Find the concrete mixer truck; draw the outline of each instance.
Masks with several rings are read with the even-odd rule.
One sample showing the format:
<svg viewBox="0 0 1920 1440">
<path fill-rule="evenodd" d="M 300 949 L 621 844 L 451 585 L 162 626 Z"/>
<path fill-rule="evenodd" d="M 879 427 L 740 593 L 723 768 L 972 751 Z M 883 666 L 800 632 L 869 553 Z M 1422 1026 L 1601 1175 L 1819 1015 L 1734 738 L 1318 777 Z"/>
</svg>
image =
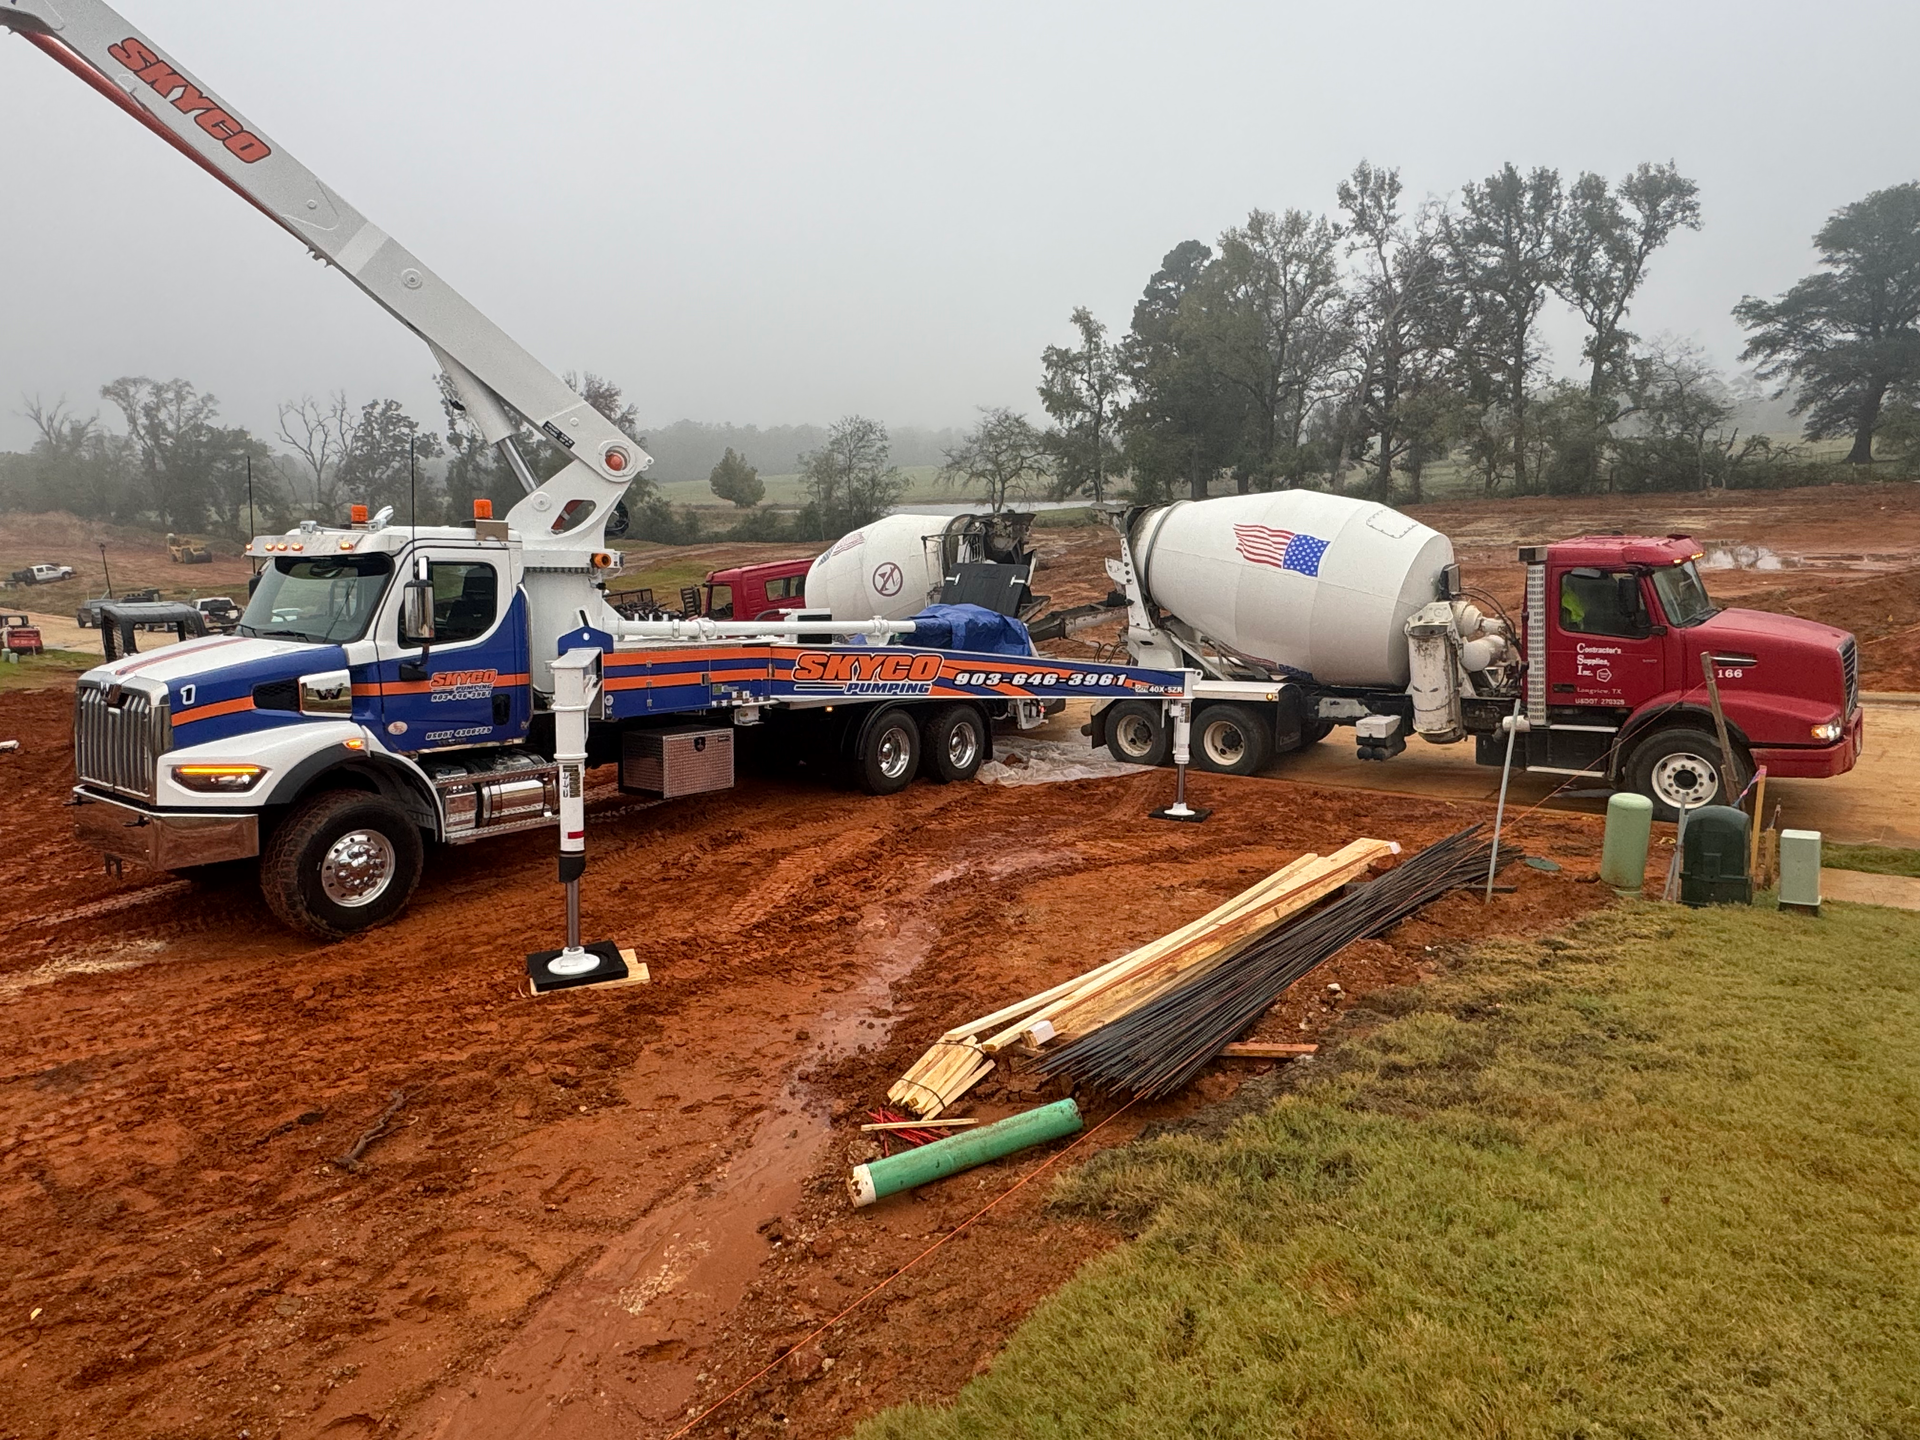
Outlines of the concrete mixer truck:
<svg viewBox="0 0 1920 1440">
<path fill-rule="evenodd" d="M 1030 513 L 999 512 L 950 516 L 904 513 L 889 515 L 845 534 L 811 564 L 805 583 L 806 607 L 835 615 L 905 619 L 932 603 L 970 603 L 1025 620 L 1048 600 L 1030 589 L 1037 562 L 1026 537 L 1033 518 Z"/>
<path fill-rule="evenodd" d="M 1516 621 L 1490 595 L 1464 587 L 1448 537 L 1385 505 L 1296 489 L 1116 512 L 1123 552 L 1107 569 L 1127 602 L 1126 644 L 1135 665 L 1197 670 L 1192 761 L 1201 768 L 1240 775 L 1351 724 L 1362 759 L 1389 760 L 1414 736 L 1438 745 L 1473 740 L 1480 764 L 1502 765 L 1512 728 L 1514 766 L 1641 792 L 1670 820 L 1680 807 L 1729 802 L 1757 765 L 1774 777 L 1828 777 L 1850 770 L 1863 744 L 1856 639 L 1845 631 L 1795 617 L 1715 606 L 1695 565 L 1702 552 L 1687 536 L 1590 535 L 1519 549 L 1526 601 Z M 1172 743 L 1163 709 L 1123 699 L 1096 711 L 1087 733 L 1121 760 L 1155 765 L 1167 761 Z M 1734 756 L 1732 776 L 1723 763 L 1700 657 L 1710 654 Z"/>
</svg>

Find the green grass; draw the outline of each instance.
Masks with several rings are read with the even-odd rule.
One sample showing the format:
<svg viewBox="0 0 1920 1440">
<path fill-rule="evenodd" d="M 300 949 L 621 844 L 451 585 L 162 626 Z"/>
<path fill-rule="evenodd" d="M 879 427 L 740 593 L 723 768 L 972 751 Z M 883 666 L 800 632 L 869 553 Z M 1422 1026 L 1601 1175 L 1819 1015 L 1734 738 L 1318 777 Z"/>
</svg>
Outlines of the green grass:
<svg viewBox="0 0 1920 1440">
<path fill-rule="evenodd" d="M 1837 904 L 1821 920 L 1750 908 L 1689 912 L 1638 904 L 1595 916 L 1557 941 L 1487 943 L 1424 986 L 1374 998 L 1398 1016 L 1291 1072 L 1308 1077 L 1274 1103 L 1209 1132 L 1176 1135 L 1110 1152 L 1061 1182 L 1055 1204 L 1119 1221 L 1139 1238 L 1095 1262 L 1033 1314 L 991 1368 L 946 1408 L 902 1407 L 869 1421 L 858 1440 L 978 1437 L 1561 1436 L 1917 1436 L 1920 1424 L 1920 916 Z"/>
<path fill-rule="evenodd" d="M 1920 850 L 1876 845 L 1850 845 L 1823 843 L 1821 857 L 1822 866 L 1872 873 L 1920 877 Z"/>
<path fill-rule="evenodd" d="M 103 663 L 100 655 L 49 648 L 38 656 L 23 656 L 15 663 L 0 662 L 0 693 L 43 689 L 68 684 L 74 676 Z"/>
</svg>

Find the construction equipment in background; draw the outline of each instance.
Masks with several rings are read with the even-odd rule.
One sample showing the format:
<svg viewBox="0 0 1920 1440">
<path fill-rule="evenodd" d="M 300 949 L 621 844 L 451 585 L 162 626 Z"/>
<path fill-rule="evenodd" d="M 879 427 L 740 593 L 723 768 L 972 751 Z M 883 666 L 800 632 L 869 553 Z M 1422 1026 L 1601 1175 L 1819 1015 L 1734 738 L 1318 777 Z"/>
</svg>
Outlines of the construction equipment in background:
<svg viewBox="0 0 1920 1440">
<path fill-rule="evenodd" d="M 804 572 L 804 604 L 841 618 L 875 615 L 892 619 L 913 616 L 930 604 L 974 604 L 1024 621 L 1041 613 L 1050 597 L 1033 593 L 1032 580 L 1039 562 L 1027 538 L 1033 514 L 1004 511 L 990 514 L 932 515 L 902 512 L 889 515 L 842 536 Z"/>
<path fill-rule="evenodd" d="M 1036 995 L 948 1030 L 888 1092 L 888 1099 L 923 1119 L 936 1117 L 994 1068 L 996 1057 L 1013 1048 L 1031 1054 L 1084 1037 L 1233 960 L 1264 935 L 1399 853 L 1397 843 L 1361 838 L 1330 856 L 1304 855 L 1213 910 L 1165 936 Z"/>
<path fill-rule="evenodd" d="M 45 650 L 41 630 L 31 622 L 29 616 L 19 613 L 0 613 L 0 650 L 12 655 L 39 655 Z"/>
<path fill-rule="evenodd" d="M 203 541 L 195 541 L 170 533 L 166 536 L 166 544 L 173 562 L 190 565 L 211 563 L 212 555 L 209 545 Z"/>
</svg>

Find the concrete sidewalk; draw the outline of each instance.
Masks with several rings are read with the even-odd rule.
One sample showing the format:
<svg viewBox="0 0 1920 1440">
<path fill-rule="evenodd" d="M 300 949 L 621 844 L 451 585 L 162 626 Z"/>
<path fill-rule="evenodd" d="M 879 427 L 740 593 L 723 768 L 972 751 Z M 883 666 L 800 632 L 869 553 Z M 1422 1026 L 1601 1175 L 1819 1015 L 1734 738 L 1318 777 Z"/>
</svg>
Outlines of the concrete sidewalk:
<svg viewBox="0 0 1920 1440">
<path fill-rule="evenodd" d="M 1920 911 L 1920 877 L 1889 875 L 1822 867 L 1820 879 L 1822 901 L 1838 901 L 1867 904 Z"/>
</svg>

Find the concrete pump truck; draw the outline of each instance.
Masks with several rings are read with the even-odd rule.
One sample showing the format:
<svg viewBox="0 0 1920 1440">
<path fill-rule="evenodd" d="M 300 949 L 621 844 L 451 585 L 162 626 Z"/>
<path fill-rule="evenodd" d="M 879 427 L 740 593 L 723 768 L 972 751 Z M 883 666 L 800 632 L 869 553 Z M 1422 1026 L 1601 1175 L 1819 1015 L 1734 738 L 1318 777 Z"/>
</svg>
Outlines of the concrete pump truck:
<svg viewBox="0 0 1920 1440">
<path fill-rule="evenodd" d="M 605 534 L 622 495 L 651 462 L 638 444 L 140 30 L 98 0 L 23 0 L 0 6 L 0 26 L 16 32 L 264 214 L 427 343 L 473 426 L 503 454 L 527 492 L 501 520 L 482 501 L 469 524 L 395 527 L 389 507 L 250 541 L 261 575 L 236 631 L 101 665 L 78 680 L 73 728 L 78 836 L 108 857 L 171 871 L 256 860 L 267 905 L 288 925 L 326 939 L 359 931 L 397 915 L 418 883 L 424 847 L 541 827 L 561 828 L 561 880 L 578 882 L 585 764 L 618 763 L 622 787 L 672 797 L 731 785 L 735 734 L 841 769 L 874 794 L 894 793 L 923 773 L 936 780 L 968 779 L 990 753 L 994 721 L 1034 724 L 1065 698 L 1134 699 L 1170 708 L 1185 743 L 1185 671 L 1041 658 L 1018 623 L 965 606 L 921 619 L 846 619 L 803 608 L 787 619 L 624 620 L 606 603 L 605 582 L 621 565 Z M 569 463 L 540 483 L 514 445 L 523 424 L 563 450 Z"/>
</svg>

